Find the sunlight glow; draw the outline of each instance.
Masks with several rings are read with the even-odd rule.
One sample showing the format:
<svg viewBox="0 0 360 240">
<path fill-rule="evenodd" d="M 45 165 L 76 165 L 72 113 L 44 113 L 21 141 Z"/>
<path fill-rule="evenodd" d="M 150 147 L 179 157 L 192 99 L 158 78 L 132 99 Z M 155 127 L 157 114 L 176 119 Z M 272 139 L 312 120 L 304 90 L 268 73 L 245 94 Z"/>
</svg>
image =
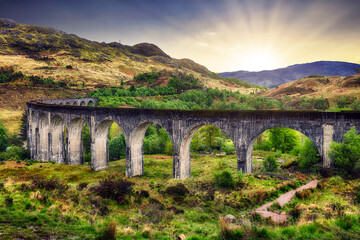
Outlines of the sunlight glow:
<svg viewBox="0 0 360 240">
<path fill-rule="evenodd" d="M 276 69 L 279 65 L 279 56 L 274 52 L 266 49 L 258 48 L 253 50 L 252 50 L 245 54 L 243 58 L 247 59 L 242 63 L 242 67 L 250 71 L 254 71 L 269 70 Z"/>
</svg>

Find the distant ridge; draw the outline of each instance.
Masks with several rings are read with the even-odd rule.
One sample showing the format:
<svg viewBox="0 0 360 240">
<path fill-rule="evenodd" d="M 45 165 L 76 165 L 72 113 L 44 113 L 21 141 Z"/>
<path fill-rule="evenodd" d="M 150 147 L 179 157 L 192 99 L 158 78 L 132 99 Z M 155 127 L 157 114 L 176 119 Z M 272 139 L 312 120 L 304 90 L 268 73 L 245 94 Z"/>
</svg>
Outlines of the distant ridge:
<svg viewBox="0 0 360 240">
<path fill-rule="evenodd" d="M 267 70 L 255 72 L 247 71 L 223 72 L 218 75 L 225 77 L 233 77 L 258 85 L 266 86 L 271 88 L 279 85 L 293 81 L 297 79 L 316 74 L 320 75 L 329 76 L 346 76 L 355 74 L 355 69 L 360 68 L 360 64 L 351 63 L 347 62 L 333 61 L 317 61 L 312 63 L 298 64 L 273 70 Z"/>
</svg>

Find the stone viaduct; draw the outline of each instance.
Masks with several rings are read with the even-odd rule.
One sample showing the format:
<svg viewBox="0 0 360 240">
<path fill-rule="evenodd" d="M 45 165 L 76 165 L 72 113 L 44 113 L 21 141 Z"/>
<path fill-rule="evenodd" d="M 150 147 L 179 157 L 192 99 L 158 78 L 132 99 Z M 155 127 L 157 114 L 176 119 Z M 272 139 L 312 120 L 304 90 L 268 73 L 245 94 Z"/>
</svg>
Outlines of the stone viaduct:
<svg viewBox="0 0 360 240">
<path fill-rule="evenodd" d="M 77 99 L 59 99 L 32 101 L 28 102 L 28 145 L 32 158 L 44 161 L 52 160 L 58 163 L 65 163 L 73 165 L 83 164 L 82 149 L 82 131 L 84 123 L 88 125 L 91 137 L 91 169 L 96 170 L 107 169 L 109 165 L 108 154 L 108 135 L 110 126 L 116 122 L 125 135 L 126 147 L 126 176 L 129 177 L 144 174 L 144 165 L 142 148 L 145 133 L 150 124 L 157 123 L 167 131 L 173 143 L 173 178 L 180 179 L 190 177 L 191 168 L 190 147 L 191 140 L 195 132 L 204 125 L 213 125 L 227 133 L 235 145 L 237 156 L 237 169 L 247 173 L 251 173 L 252 159 L 252 150 L 257 137 L 266 130 L 277 127 L 284 127 L 296 130 L 307 136 L 317 147 L 321 157 L 323 167 L 328 167 L 332 164 L 327 154 L 330 142 L 342 140 L 342 136 L 353 126 L 360 127 L 360 112 L 329 112 L 307 111 L 243 110 L 226 110 L 222 111 L 206 110 L 187 111 L 181 110 L 159 109 L 115 108 L 93 107 L 87 105 L 96 105 L 98 98 L 81 98 Z M 65 142 L 65 131 L 67 137 Z"/>
</svg>

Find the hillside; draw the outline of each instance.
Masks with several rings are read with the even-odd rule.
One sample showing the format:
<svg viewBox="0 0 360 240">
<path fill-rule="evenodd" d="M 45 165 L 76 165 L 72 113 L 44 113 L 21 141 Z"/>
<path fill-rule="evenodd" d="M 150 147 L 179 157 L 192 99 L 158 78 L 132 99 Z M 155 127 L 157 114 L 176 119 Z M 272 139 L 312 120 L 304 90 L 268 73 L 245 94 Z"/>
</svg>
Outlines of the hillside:
<svg viewBox="0 0 360 240">
<path fill-rule="evenodd" d="M 116 42 L 108 43 L 92 41 L 48 27 L 20 24 L 12 20 L 0 18 L 0 66 L 15 66 L 24 73 L 28 75 L 38 75 L 51 78 L 55 80 L 62 80 L 75 83 L 85 82 L 88 87 L 95 87 L 99 84 L 106 85 L 119 86 L 121 81 L 127 82 L 132 79 L 136 75 L 147 72 L 165 70 L 169 72 L 179 72 L 193 75 L 204 83 L 205 87 L 217 87 L 221 89 L 238 90 L 251 93 L 251 89 L 245 89 L 240 81 L 228 81 L 211 72 L 205 67 L 196 63 L 189 59 L 176 59 L 172 58 L 164 52 L 156 45 L 148 43 L 142 43 L 131 46 L 123 45 Z"/>
<path fill-rule="evenodd" d="M 328 61 L 319 61 L 311 63 L 298 64 L 283 68 L 272 70 L 267 70 L 256 72 L 243 71 L 229 72 L 220 73 L 219 75 L 225 77 L 234 77 L 257 85 L 266 86 L 271 88 L 279 85 L 293 81 L 297 79 L 316 74 L 327 76 L 347 76 L 355 74 L 355 69 L 360 68 L 359 64 L 350 63 L 346 62 Z"/>
<path fill-rule="evenodd" d="M 345 77 L 333 76 L 329 77 L 318 75 L 313 75 L 302 78 L 292 82 L 286 83 L 269 90 L 265 91 L 260 94 L 263 97 L 276 99 L 291 103 L 289 105 L 298 108 L 297 104 L 306 99 L 318 99 L 323 98 L 329 101 L 329 106 L 336 106 L 337 102 L 341 99 L 348 98 L 350 102 L 347 104 L 351 104 L 355 100 L 360 98 L 360 74 Z"/>
</svg>

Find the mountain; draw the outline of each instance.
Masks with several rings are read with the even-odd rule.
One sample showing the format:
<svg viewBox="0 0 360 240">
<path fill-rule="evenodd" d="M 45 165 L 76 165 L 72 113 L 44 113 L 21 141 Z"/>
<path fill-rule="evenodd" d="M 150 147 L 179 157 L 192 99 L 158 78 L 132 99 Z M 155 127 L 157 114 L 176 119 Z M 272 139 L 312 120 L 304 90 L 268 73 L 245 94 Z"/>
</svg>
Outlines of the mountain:
<svg viewBox="0 0 360 240">
<path fill-rule="evenodd" d="M 113 86 L 119 85 L 122 82 L 130 82 L 134 76 L 142 73 L 156 71 L 164 71 L 170 74 L 179 73 L 191 74 L 203 82 L 205 87 L 217 87 L 221 89 L 236 90 L 250 92 L 253 86 L 236 79 L 230 79 L 223 78 L 210 71 L 205 67 L 189 59 L 178 59 L 172 58 L 157 46 L 150 43 L 141 43 L 133 46 L 129 46 L 116 42 L 109 43 L 92 41 L 79 37 L 74 34 L 70 34 L 48 27 L 21 24 L 9 19 L 0 18 L 0 66 L 15 66 L 24 73 L 28 75 L 40 75 L 44 77 L 49 77 L 55 80 L 62 80 L 66 82 L 80 83 L 85 82 L 87 86 L 91 86 L 95 87 L 100 85 Z"/>
<path fill-rule="evenodd" d="M 313 63 L 298 64 L 286 67 L 273 70 L 267 70 L 255 72 L 248 71 L 244 71 L 228 72 L 221 73 L 218 75 L 225 77 L 233 77 L 258 85 L 266 86 L 271 88 L 301 78 L 311 75 L 338 76 L 347 76 L 355 74 L 355 69 L 360 68 L 359 64 L 350 63 L 346 62 L 330 61 L 318 61 Z"/>
</svg>

